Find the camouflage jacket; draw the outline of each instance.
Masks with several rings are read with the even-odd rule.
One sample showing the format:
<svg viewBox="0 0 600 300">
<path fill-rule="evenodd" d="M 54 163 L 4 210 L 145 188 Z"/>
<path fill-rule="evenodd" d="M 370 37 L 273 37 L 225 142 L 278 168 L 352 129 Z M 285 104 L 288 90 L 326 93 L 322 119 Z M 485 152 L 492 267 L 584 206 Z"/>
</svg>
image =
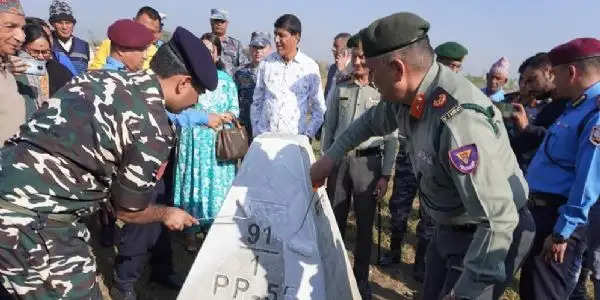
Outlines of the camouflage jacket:
<svg viewBox="0 0 600 300">
<path fill-rule="evenodd" d="M 247 64 L 236 72 L 234 76 L 234 79 L 238 89 L 238 98 L 240 110 L 240 117 L 244 122 L 246 124 L 250 124 L 250 108 L 253 101 L 253 96 L 256 82 L 258 67 L 253 67 L 252 64 Z"/>
<path fill-rule="evenodd" d="M 243 47 L 240 41 L 230 36 L 226 36 L 226 38 L 221 41 L 222 45 L 222 51 L 221 60 L 225 66 L 225 70 L 232 78 L 236 70 L 236 69 L 246 64 L 248 60 L 246 56 L 243 51 Z"/>
<path fill-rule="evenodd" d="M 175 142 L 174 131 L 168 120 L 160 87 L 156 76 L 150 71 L 131 73 L 112 71 L 94 71 L 75 78 L 55 95 L 21 127 L 20 134 L 11 140 L 0 152 L 0 198 L 41 213 L 71 213 L 81 209 L 95 208 L 99 202 L 109 200 L 125 209 L 137 210 L 145 208 L 156 181 L 156 174 L 161 164 L 167 160 L 170 151 Z"/>
</svg>

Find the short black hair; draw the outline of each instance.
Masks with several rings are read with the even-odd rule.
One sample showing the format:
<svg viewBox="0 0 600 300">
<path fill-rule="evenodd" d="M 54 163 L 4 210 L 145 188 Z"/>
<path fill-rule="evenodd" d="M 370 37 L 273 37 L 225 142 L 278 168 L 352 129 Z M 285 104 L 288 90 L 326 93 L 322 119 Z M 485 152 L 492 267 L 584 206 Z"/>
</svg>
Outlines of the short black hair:
<svg viewBox="0 0 600 300">
<path fill-rule="evenodd" d="M 26 20 L 26 24 L 34 24 L 39 26 L 44 27 L 50 28 L 50 25 L 44 20 L 40 18 L 34 17 L 26 17 L 25 22 Z"/>
<path fill-rule="evenodd" d="M 300 19 L 296 16 L 292 14 L 284 14 L 277 19 L 274 24 L 274 27 L 277 28 L 283 29 L 289 32 L 293 35 L 296 34 L 301 35 L 301 31 L 302 31 Z"/>
<path fill-rule="evenodd" d="M 334 41 L 337 41 L 339 39 L 344 39 L 348 40 L 351 36 L 351 34 L 349 33 L 343 32 L 338 34 L 334 37 Z"/>
<path fill-rule="evenodd" d="M 30 23 L 23 26 L 23 30 L 25 34 L 25 39 L 23 43 L 23 46 L 27 45 L 37 40 L 42 37 L 46 39 L 51 46 L 50 36 L 47 33 L 43 28 L 43 27 L 37 24 Z"/>
<path fill-rule="evenodd" d="M 533 56 L 526 59 L 520 66 L 518 70 L 518 71 L 521 75 L 528 67 L 530 67 L 534 69 L 538 69 L 544 67 L 546 67 L 551 68 L 552 66 L 548 53 L 544 52 L 539 52 Z"/>
<path fill-rule="evenodd" d="M 220 38 L 215 34 L 210 32 L 202 35 L 200 39 L 202 40 L 206 40 L 212 43 L 217 49 L 217 53 L 220 57 L 222 54 L 222 44 Z M 224 70 L 225 66 L 223 62 L 222 62 L 220 58 L 216 63 L 216 66 L 218 70 Z"/>
<path fill-rule="evenodd" d="M 162 78 L 168 78 L 172 76 L 179 75 L 184 75 L 191 76 L 191 74 L 185 65 L 178 57 L 172 49 L 169 43 L 165 43 L 158 49 L 156 53 L 153 57 L 150 63 L 150 69 L 157 75 Z"/>
<path fill-rule="evenodd" d="M 156 20 L 157 20 L 162 23 L 161 19 L 160 14 L 158 11 L 153 8 L 149 6 L 144 6 L 137 11 L 136 17 L 140 17 L 142 15 L 146 15 L 151 18 L 149 19 Z"/>
</svg>

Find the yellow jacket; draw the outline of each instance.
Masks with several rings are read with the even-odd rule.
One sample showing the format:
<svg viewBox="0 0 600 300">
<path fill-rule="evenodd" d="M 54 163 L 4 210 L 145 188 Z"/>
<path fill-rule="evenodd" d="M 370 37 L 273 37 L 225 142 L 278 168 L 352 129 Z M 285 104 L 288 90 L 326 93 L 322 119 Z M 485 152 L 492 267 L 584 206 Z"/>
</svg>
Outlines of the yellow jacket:
<svg viewBox="0 0 600 300">
<path fill-rule="evenodd" d="M 102 69 L 106 62 L 106 60 L 110 54 L 111 41 L 109 39 L 105 39 L 101 44 L 96 52 L 92 61 L 90 62 L 89 67 L 90 70 L 97 70 Z M 157 51 L 157 47 L 154 45 L 150 45 L 147 50 L 147 57 L 144 63 L 143 68 L 145 70 L 149 68 L 150 62 L 153 57 Z"/>
</svg>

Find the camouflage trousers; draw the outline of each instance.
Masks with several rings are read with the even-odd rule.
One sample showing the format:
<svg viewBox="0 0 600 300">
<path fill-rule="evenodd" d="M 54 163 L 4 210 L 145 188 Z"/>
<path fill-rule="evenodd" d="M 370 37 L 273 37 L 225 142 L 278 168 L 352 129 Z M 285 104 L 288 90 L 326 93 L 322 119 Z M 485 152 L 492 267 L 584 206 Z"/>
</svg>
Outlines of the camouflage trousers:
<svg viewBox="0 0 600 300">
<path fill-rule="evenodd" d="M 39 219 L 0 208 L 0 274 L 3 286 L 17 299 L 94 299 L 101 299 L 100 291 L 96 282 L 96 270 L 95 257 L 91 254 L 88 244 L 90 234 L 86 226 L 80 223 L 70 224 L 49 221 L 44 224 Z"/>
</svg>

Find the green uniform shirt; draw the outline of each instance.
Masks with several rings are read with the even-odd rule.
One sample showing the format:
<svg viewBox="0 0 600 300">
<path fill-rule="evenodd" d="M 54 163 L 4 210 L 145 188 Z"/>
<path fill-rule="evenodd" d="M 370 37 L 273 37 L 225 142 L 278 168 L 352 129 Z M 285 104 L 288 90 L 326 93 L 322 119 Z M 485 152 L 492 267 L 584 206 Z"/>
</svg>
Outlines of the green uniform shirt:
<svg viewBox="0 0 600 300">
<path fill-rule="evenodd" d="M 335 159 L 341 158 L 348 149 L 352 149 L 371 136 L 379 136 L 389 134 L 398 128 L 400 134 L 409 138 L 407 147 L 419 185 L 421 202 L 436 222 L 443 224 L 477 224 L 477 229 L 464 260 L 465 269 L 455 286 L 456 295 L 469 297 L 480 293 L 484 286 L 506 280 L 504 261 L 512 241 L 513 231 L 518 223 L 518 210 L 527 203 L 528 187 L 510 146 L 500 111 L 473 85 L 463 77 L 434 62 L 421 84 L 418 92 L 424 99 L 420 118 L 414 117 L 410 107 L 402 104 L 383 102 L 368 111 L 337 138 L 326 154 Z"/>
<path fill-rule="evenodd" d="M 166 161 L 174 142 L 174 132 L 169 123 L 159 82 L 153 72 L 128 73 L 112 71 L 95 71 L 77 77 L 54 95 L 21 129 L 20 135 L 0 151 L 0 198 L 26 208 L 42 213 L 71 213 L 81 209 L 95 208 L 99 202 L 111 199 L 113 203 L 125 209 L 138 210 L 146 207 L 156 181 L 155 174 L 161 164 Z"/>
<path fill-rule="evenodd" d="M 351 79 L 337 84 L 334 90 L 330 93 L 328 101 L 328 107 L 323 128 L 322 149 L 327 150 L 338 136 L 348 128 L 350 124 L 371 108 L 378 105 L 381 98 L 380 94 L 376 89 L 369 85 L 363 86 L 358 85 L 354 80 Z M 382 175 L 386 175 L 391 176 L 393 172 L 395 159 L 398 151 L 398 141 L 396 133 L 392 133 L 382 136 L 371 137 L 359 145 L 354 149 L 361 150 L 383 146 L 384 151 L 382 171 Z"/>
</svg>

